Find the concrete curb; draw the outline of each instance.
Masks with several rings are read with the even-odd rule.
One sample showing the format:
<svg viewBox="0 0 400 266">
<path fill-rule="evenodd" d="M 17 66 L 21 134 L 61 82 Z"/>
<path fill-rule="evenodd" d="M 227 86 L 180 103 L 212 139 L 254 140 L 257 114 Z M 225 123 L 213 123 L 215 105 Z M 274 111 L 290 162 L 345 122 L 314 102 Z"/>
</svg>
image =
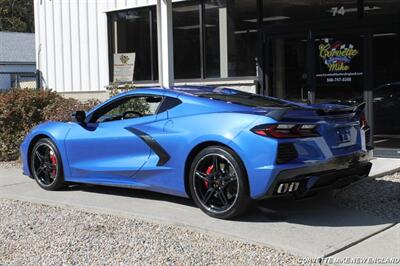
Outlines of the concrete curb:
<svg viewBox="0 0 400 266">
<path fill-rule="evenodd" d="M 354 186 L 367 181 L 370 180 L 380 178 L 385 176 L 394 174 L 395 173 L 400 172 L 400 167 L 395 167 L 397 168 L 390 169 L 386 171 L 373 175 L 363 178 L 353 183 L 342 189 L 338 190 L 334 193 L 334 197 L 336 197 L 337 194 L 341 192 L 346 191 Z"/>
</svg>

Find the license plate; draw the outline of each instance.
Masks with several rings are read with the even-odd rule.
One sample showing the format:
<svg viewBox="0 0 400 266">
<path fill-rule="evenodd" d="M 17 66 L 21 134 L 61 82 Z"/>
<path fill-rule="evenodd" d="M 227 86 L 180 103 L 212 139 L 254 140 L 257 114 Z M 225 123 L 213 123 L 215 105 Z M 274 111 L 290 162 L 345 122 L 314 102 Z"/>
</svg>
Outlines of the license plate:
<svg viewBox="0 0 400 266">
<path fill-rule="evenodd" d="M 346 143 L 351 141 L 351 133 L 349 128 L 341 128 L 337 130 L 337 135 L 338 137 L 337 142 L 340 143 Z"/>
</svg>

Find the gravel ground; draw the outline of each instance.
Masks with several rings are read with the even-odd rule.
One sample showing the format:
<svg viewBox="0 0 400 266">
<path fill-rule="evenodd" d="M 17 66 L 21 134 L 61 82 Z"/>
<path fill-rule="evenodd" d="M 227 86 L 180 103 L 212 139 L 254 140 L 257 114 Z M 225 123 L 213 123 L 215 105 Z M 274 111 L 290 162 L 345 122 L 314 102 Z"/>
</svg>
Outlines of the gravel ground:
<svg viewBox="0 0 400 266">
<path fill-rule="evenodd" d="M 174 226 L 148 222 L 137 219 L 128 219 L 115 216 L 89 213 L 70 209 L 10 200 L 0 199 L 0 265 L 27 265 L 94 264 L 99 265 L 112 264 L 129 265 L 133 264 L 146 265 L 152 264 L 179 265 L 201 265 L 205 264 L 218 265 L 222 264 L 233 265 L 301 265 L 301 258 L 260 245 L 230 239 L 210 233 L 204 233 L 181 226 Z M 380 216 L 394 222 L 400 222 L 400 172 L 377 179 L 368 179 L 335 193 L 336 202 L 341 205 Z M 19 162 L 0 162 L 0 167 L 5 168 L 21 167 Z"/>
<path fill-rule="evenodd" d="M 400 222 L 400 172 L 377 179 L 368 179 L 349 187 L 348 188 L 338 192 L 335 196 L 339 204 L 385 218 L 393 222 Z"/>
<path fill-rule="evenodd" d="M 87 264 L 103 265 L 107 264 L 132 265 L 152 265 L 156 264 L 173 265 L 294 265 L 299 265 L 301 260 L 297 257 L 262 246 L 229 239 L 188 229 L 182 226 L 170 226 L 107 215 L 95 214 L 69 209 L 9 200 L 0 200 L 0 265 L 51 265 L 72 264 L 76 265 Z"/>
<path fill-rule="evenodd" d="M 22 166 L 20 161 L 14 161 L 4 162 L 0 161 L 0 168 L 6 169 L 15 168 L 21 168 Z"/>
</svg>

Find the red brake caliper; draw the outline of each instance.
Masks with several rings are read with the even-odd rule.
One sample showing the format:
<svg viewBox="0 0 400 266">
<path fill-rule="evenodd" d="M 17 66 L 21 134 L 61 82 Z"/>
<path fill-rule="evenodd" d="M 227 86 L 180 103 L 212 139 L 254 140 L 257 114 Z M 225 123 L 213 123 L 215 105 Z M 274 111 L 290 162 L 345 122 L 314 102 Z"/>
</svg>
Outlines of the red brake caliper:
<svg viewBox="0 0 400 266">
<path fill-rule="evenodd" d="M 214 166 L 215 165 L 212 165 L 208 167 L 206 171 L 206 174 L 209 175 L 212 173 Z M 204 180 L 205 187 L 208 189 L 208 185 L 209 185 L 207 180 Z"/>
<path fill-rule="evenodd" d="M 50 161 L 53 167 L 52 174 L 53 177 L 56 176 L 56 169 L 57 163 L 57 159 L 54 153 L 52 152 L 50 152 Z"/>
</svg>

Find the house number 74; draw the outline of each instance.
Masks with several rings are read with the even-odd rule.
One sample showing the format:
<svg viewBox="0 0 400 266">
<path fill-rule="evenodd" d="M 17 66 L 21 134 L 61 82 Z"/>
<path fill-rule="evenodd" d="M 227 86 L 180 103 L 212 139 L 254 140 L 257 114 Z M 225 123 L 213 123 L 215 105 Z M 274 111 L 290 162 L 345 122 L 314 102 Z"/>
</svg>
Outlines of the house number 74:
<svg viewBox="0 0 400 266">
<path fill-rule="evenodd" d="M 332 7 L 331 10 L 333 16 L 342 15 L 342 16 L 345 15 L 345 10 L 344 6 L 340 6 L 342 7 Z"/>
</svg>

